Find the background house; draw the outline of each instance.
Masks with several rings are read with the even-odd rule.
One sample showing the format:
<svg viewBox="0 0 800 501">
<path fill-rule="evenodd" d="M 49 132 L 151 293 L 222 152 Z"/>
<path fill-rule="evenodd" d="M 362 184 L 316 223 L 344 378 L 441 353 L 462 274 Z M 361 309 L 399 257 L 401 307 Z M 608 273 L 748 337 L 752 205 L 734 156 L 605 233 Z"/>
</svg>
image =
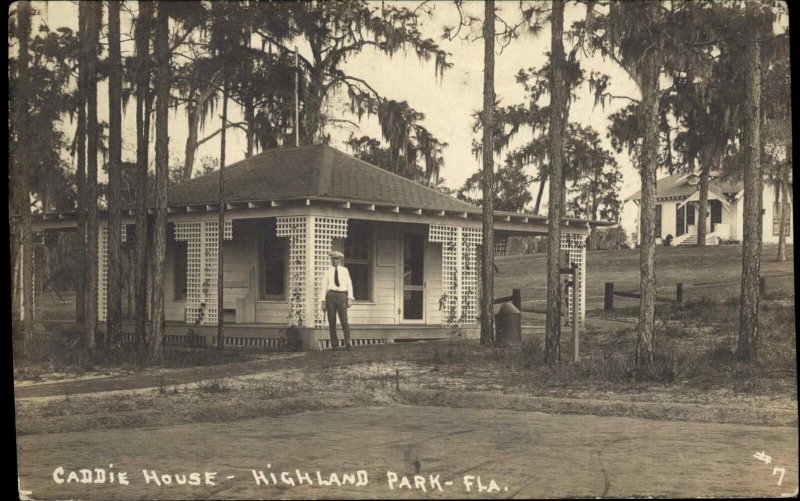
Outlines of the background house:
<svg viewBox="0 0 800 501">
<path fill-rule="evenodd" d="M 698 177 L 690 174 L 677 174 L 658 179 L 656 189 L 656 233 L 658 238 L 663 240 L 669 235 L 673 236 L 672 245 L 695 245 L 697 236 L 697 226 L 701 221 L 698 208 L 699 204 Z M 724 180 L 714 176 L 709 182 L 709 211 L 704 219 L 708 231 L 706 243 L 715 246 L 719 241 L 731 240 L 740 241 L 742 237 L 744 208 L 743 185 L 738 181 Z M 770 183 L 765 183 L 763 194 L 763 241 L 773 243 L 778 242 L 780 217 L 780 201 L 776 199 L 776 188 Z M 642 192 L 638 191 L 624 200 L 636 205 L 636 217 L 632 227 L 628 231 L 637 235 L 637 244 L 640 240 L 638 206 Z M 790 208 L 787 242 L 792 243 L 793 233 Z"/>
</svg>

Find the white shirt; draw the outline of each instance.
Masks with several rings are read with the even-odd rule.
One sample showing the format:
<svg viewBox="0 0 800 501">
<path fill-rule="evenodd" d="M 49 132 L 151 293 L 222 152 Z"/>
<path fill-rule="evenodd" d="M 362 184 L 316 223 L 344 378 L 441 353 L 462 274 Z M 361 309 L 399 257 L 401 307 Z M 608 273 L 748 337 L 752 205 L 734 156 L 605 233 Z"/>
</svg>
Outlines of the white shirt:
<svg viewBox="0 0 800 501">
<path fill-rule="evenodd" d="M 324 301 L 325 295 L 328 291 L 347 292 L 349 299 L 354 300 L 353 286 L 349 272 L 344 266 L 338 266 L 338 272 L 339 286 L 335 286 L 335 271 L 336 267 L 332 266 L 324 272 L 320 297 Z"/>
</svg>

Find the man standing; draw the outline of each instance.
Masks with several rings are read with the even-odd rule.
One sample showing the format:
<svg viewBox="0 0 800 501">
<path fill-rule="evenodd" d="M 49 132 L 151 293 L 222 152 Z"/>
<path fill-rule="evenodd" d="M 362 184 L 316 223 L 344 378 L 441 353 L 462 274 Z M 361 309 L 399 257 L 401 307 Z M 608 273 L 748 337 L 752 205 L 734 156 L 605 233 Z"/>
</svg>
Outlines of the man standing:
<svg viewBox="0 0 800 501">
<path fill-rule="evenodd" d="M 331 344 L 334 350 L 338 348 L 338 342 L 336 330 L 336 317 L 337 312 L 344 332 L 346 350 L 351 350 L 350 332 L 347 311 L 352 305 L 354 298 L 352 282 L 349 272 L 342 264 L 344 255 L 336 250 L 329 254 L 331 261 L 331 267 L 327 269 L 323 277 L 322 286 L 323 299 L 321 303 L 322 310 L 327 312 Z"/>
</svg>

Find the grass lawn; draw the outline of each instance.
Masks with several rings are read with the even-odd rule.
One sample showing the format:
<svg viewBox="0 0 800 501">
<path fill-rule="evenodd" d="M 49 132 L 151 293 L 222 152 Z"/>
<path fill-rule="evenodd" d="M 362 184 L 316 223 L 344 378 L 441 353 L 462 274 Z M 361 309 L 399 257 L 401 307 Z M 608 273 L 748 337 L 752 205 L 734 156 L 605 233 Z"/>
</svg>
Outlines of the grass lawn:
<svg viewBox="0 0 800 501">
<path fill-rule="evenodd" d="M 581 361 L 571 363 L 569 334 L 562 337 L 563 364 L 553 368 L 543 365 L 541 337 L 526 338 L 520 346 L 487 349 L 473 340 L 458 339 L 364 347 L 348 352 L 313 352 L 273 356 L 238 350 L 214 351 L 167 349 L 167 363 L 157 368 L 131 368 L 128 374 L 110 374 L 143 381 L 98 394 L 83 382 L 82 391 L 63 390 L 48 397 L 17 399 L 18 433 L 27 434 L 215 421 L 225 421 L 343 407 L 400 403 L 457 407 L 494 406 L 498 408 L 758 424 L 796 425 L 797 421 L 796 345 L 792 259 L 781 264 L 765 257 L 761 267 L 767 279 L 767 295 L 761 303 L 759 361 L 746 366 L 735 361 L 741 247 L 732 245 L 706 248 L 658 248 L 659 283 L 684 282 L 687 293 L 684 305 L 657 304 L 656 359 L 654 369 L 644 372 L 633 369 L 634 323 L 599 320 L 581 336 Z M 89 378 L 101 368 L 118 368 L 128 360 L 123 354 L 84 357 L 58 344 L 42 362 L 14 365 L 18 384 L 35 385 L 50 381 L 53 369 Z M 634 290 L 638 279 L 638 251 L 589 252 L 589 308 L 602 308 L 603 282 L 614 281 L 618 290 Z M 544 297 L 544 255 L 499 257 L 498 296 L 515 287 L 522 287 L 525 308 L 535 307 Z M 636 301 L 615 301 L 614 317 L 636 316 Z M 610 315 L 596 310 L 589 313 L 590 319 Z M 194 378 L 177 377 L 187 370 L 194 371 Z M 765 246 L 765 256 L 772 256 L 775 246 Z M 506 395 L 520 396 L 509 404 Z M 164 377 L 153 384 L 155 373 Z M 673 294 L 673 285 L 664 285 Z"/>
<path fill-rule="evenodd" d="M 656 254 L 656 273 L 659 296 L 670 299 L 675 299 L 676 282 L 684 283 L 684 300 L 700 300 L 704 297 L 717 301 L 739 296 L 741 277 L 741 259 L 742 247 L 738 245 L 720 245 L 703 248 L 691 247 L 658 247 Z M 613 282 L 616 292 L 637 292 L 639 287 L 639 249 L 615 251 L 597 251 L 587 252 L 587 310 L 603 309 L 604 282 Z M 496 257 L 496 262 L 499 272 L 496 277 L 495 297 L 509 295 L 512 288 L 520 288 L 524 309 L 544 313 L 546 298 L 546 254 L 509 256 Z M 766 279 L 767 298 L 794 300 L 794 276 L 793 245 L 787 246 L 787 262 L 778 262 L 774 260 L 777 250 L 776 245 L 765 244 L 763 248 L 761 272 Z M 628 307 L 638 305 L 638 300 L 615 296 L 614 301 L 615 307 Z"/>
</svg>

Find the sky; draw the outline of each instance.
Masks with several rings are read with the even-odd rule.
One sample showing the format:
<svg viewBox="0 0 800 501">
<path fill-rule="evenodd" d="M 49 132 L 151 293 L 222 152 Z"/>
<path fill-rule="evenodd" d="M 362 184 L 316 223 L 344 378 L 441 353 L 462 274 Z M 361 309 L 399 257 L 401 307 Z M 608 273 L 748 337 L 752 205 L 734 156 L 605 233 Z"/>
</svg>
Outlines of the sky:
<svg viewBox="0 0 800 501">
<path fill-rule="evenodd" d="M 481 138 L 472 131 L 473 113 L 481 108 L 483 93 L 483 41 L 442 40 L 443 27 L 458 24 L 458 13 L 451 1 L 433 1 L 432 15 L 424 17 L 421 30 L 424 35 L 437 41 L 443 49 L 451 53 L 452 67 L 445 71 L 443 78 L 437 78 L 433 62 L 418 61 L 416 55 L 399 53 L 391 58 L 367 49 L 346 62 L 345 71 L 366 80 L 383 96 L 400 101 L 407 100 L 410 106 L 426 116 L 422 123 L 434 136 L 450 145 L 444 150 L 445 165 L 441 172 L 447 186 L 457 188 L 482 165 L 471 152 L 472 139 Z M 501 105 L 525 103 L 523 88 L 515 82 L 514 75 L 522 68 L 538 67 L 545 63 L 550 46 L 550 27 L 546 25 L 536 36 L 524 34 L 502 50 L 498 47 L 495 59 L 495 89 Z M 630 102 L 623 99 L 613 101 L 604 108 L 595 105 L 587 83 L 583 85 L 570 109 L 570 120 L 594 127 L 603 138 L 606 147 L 611 149 L 607 137 L 608 115 Z M 595 55 L 581 60 L 587 75 L 595 69 L 611 76 L 611 93 L 638 99 L 639 95 L 635 85 L 620 67 Z M 73 2 L 34 2 L 34 6 L 51 30 L 63 26 L 77 30 L 77 5 Z M 187 131 L 185 114 L 179 110 L 170 114 L 170 165 L 182 165 Z M 332 145 L 349 153 L 344 141 L 352 134 L 380 137 L 377 119 L 364 117 L 357 128 L 331 129 Z M 132 100 L 123 116 L 123 161 L 135 161 L 135 139 L 134 104 Z M 625 152 L 615 155 L 621 167 L 623 182 L 620 194 L 623 198 L 638 189 L 638 176 Z M 245 158 L 245 134 L 229 128 L 226 149 L 226 159 L 229 164 Z M 195 168 L 199 167 L 204 157 L 217 161 L 221 149 L 218 136 L 199 147 Z M 498 2 L 499 14 L 508 20 L 519 19 L 518 2 Z M 565 29 L 583 16 L 584 8 L 568 2 L 565 14 Z M 107 120 L 107 82 L 101 82 L 98 90 L 100 120 Z M 123 56 L 133 54 L 133 43 L 126 40 L 127 16 L 123 11 Z M 483 2 L 465 2 L 466 11 L 482 18 Z M 345 108 L 344 96 L 331 100 L 331 111 L 336 113 Z M 518 145 L 531 138 L 529 130 L 519 133 Z M 420 4 L 416 2 L 397 2 L 412 9 Z M 207 133 L 216 130 L 217 126 L 209 122 L 206 126 Z M 71 135 L 75 124 L 64 123 Z M 307 49 L 298 42 L 298 50 L 303 55 Z M 531 176 L 537 173 L 534 166 L 526 169 Z M 495 166 L 503 161 L 503 154 L 495 158 Z M 535 183 L 530 188 L 534 195 L 539 188 Z M 565 41 L 566 52 L 572 47 L 570 41 Z M 238 119 L 235 110 L 230 119 Z M 126 2 L 134 9 L 136 3 Z"/>
</svg>

